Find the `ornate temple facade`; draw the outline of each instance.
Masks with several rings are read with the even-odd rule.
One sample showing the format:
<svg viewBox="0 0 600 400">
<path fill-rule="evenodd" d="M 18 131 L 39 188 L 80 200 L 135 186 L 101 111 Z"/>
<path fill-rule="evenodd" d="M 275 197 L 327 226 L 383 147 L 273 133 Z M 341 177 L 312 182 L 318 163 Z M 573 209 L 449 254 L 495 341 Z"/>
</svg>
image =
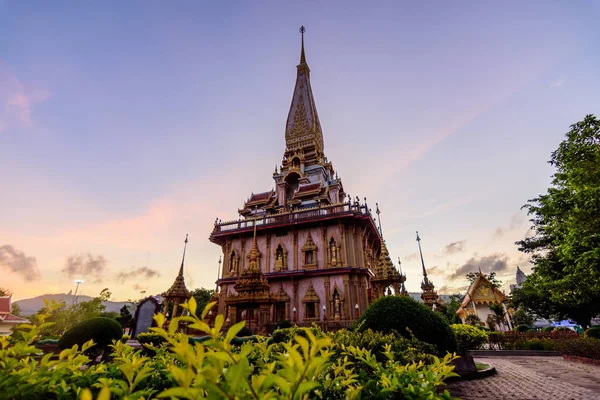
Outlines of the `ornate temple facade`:
<svg viewBox="0 0 600 400">
<path fill-rule="evenodd" d="M 456 314 L 460 317 L 463 323 L 467 323 L 467 320 L 470 315 L 475 315 L 486 327 L 490 328 L 490 318 L 497 330 L 502 331 L 513 330 L 512 319 L 513 310 L 506 307 L 507 297 L 486 278 L 480 271 L 477 277 L 470 285 Z M 502 310 L 502 315 L 499 315 L 489 307 L 493 305 L 499 305 Z"/>
<path fill-rule="evenodd" d="M 306 60 L 302 35 L 301 57 L 285 130 L 285 148 L 282 161 L 272 174 L 275 189 L 252 194 L 239 211 L 239 219 L 228 222 L 216 221 L 209 240 L 222 247 L 223 265 L 217 284 L 218 313 L 225 315 L 229 324 L 244 320 L 252 330 L 262 330 L 282 320 L 288 320 L 300 324 L 325 321 L 342 326 L 354 320 L 375 299 L 385 294 L 406 292 L 404 285 L 405 277 L 393 265 L 366 199 L 352 198 L 346 192 L 341 179 L 325 155 L 323 134 L 310 82 L 310 70 Z"/>
</svg>

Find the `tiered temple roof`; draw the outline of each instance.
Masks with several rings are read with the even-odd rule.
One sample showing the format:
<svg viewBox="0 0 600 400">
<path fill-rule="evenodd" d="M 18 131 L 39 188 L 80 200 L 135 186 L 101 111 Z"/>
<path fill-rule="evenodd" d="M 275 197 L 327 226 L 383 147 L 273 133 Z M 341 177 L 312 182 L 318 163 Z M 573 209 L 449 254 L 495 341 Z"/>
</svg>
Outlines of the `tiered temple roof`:
<svg viewBox="0 0 600 400">
<path fill-rule="evenodd" d="M 258 261 L 260 255 L 257 244 L 256 237 L 256 227 L 255 225 L 253 242 L 249 257 L 249 262 L 247 267 L 240 276 L 233 287 L 238 294 L 230 294 L 227 298 L 227 302 L 231 303 L 246 302 L 261 302 L 270 301 L 270 286 L 267 280 L 263 275 Z"/>
</svg>

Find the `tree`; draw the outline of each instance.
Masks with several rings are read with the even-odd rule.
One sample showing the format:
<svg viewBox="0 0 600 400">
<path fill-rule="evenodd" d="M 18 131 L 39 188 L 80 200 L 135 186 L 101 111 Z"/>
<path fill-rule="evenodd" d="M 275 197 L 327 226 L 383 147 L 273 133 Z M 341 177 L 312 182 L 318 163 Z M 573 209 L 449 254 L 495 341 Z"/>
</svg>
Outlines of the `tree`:
<svg viewBox="0 0 600 400">
<path fill-rule="evenodd" d="M 131 326 L 133 321 L 133 317 L 130 312 L 127 306 L 125 304 L 120 310 L 120 314 L 117 318 L 117 320 L 121 325 L 124 328 L 122 329 L 131 328 Z"/>
<path fill-rule="evenodd" d="M 456 313 L 461 304 L 462 296 L 458 294 L 453 294 L 455 295 L 450 295 L 450 302 L 442 305 L 436 310 L 442 313 L 450 325 L 451 324 L 460 324 L 462 323 L 459 316 Z"/>
<path fill-rule="evenodd" d="M 496 277 L 496 272 L 492 272 L 488 275 L 484 274 L 480 274 L 491 283 L 494 288 L 500 288 L 502 284 L 502 281 L 498 280 Z M 472 283 L 479 277 L 480 273 L 478 272 L 471 272 L 466 274 L 466 277 L 469 282 Z"/>
<path fill-rule="evenodd" d="M 473 314 L 469 314 L 465 319 L 465 323 L 470 325 L 475 326 L 481 325 L 481 320 L 478 315 Z"/>
<path fill-rule="evenodd" d="M 532 326 L 534 322 L 535 319 L 533 315 L 532 315 L 526 310 L 522 307 L 520 307 L 514 312 L 513 317 L 512 319 L 515 326 L 522 325 Z"/>
<path fill-rule="evenodd" d="M 521 288 L 514 291 L 513 302 L 518 306 L 524 306 L 540 316 L 548 318 L 571 318 L 584 327 L 589 327 L 591 318 L 600 313 L 600 119 L 588 114 L 583 120 L 572 125 L 566 137 L 552 154 L 549 163 L 556 169 L 551 186 L 546 193 L 528 201 L 524 207 L 530 216 L 534 235 L 517 242 L 520 250 L 531 256 L 535 268 Z"/>
<path fill-rule="evenodd" d="M 211 289 L 199 288 L 191 292 L 197 303 L 197 310 L 196 315 L 200 316 L 206 305 L 210 302 L 210 298 L 214 295 L 215 291 Z"/>
<path fill-rule="evenodd" d="M 14 303 L 12 303 L 11 308 L 11 314 L 20 317 L 22 316 L 22 312 L 21 308 L 18 304 Z"/>
<path fill-rule="evenodd" d="M 53 322 L 54 324 L 44 330 L 43 334 L 50 336 L 60 336 L 67 330 L 78 323 L 91 318 L 100 316 L 104 312 L 105 307 L 102 303 L 110 298 L 111 292 L 106 288 L 96 297 L 88 301 L 76 303 L 67 306 L 64 302 L 54 305 L 50 305 L 39 311 L 32 319 L 37 322 L 43 314 L 50 313 L 44 322 Z"/>
</svg>

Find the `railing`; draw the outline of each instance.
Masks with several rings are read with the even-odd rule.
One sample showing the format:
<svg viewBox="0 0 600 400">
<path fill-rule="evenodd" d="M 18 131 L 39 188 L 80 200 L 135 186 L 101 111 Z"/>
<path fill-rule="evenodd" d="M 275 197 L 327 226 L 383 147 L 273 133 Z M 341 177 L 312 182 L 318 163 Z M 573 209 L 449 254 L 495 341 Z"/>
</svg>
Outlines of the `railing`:
<svg viewBox="0 0 600 400">
<path fill-rule="evenodd" d="M 348 202 L 325 206 L 318 206 L 289 211 L 241 220 L 224 222 L 216 221 L 213 233 L 217 233 L 237 230 L 251 228 L 258 226 L 280 224 L 293 222 L 316 218 L 333 216 L 341 214 L 356 213 L 369 216 L 374 223 L 373 217 L 366 204 L 352 203 Z"/>
</svg>

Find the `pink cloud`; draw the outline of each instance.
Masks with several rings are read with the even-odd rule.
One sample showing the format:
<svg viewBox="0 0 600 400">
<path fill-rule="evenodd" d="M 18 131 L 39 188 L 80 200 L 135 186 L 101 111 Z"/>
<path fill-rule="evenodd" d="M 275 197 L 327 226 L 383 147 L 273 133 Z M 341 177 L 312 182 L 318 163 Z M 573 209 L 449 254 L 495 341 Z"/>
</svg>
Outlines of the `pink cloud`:
<svg viewBox="0 0 600 400">
<path fill-rule="evenodd" d="M 0 133 L 12 127 L 27 127 L 32 126 L 32 110 L 35 104 L 45 101 L 49 96 L 49 91 L 45 89 L 32 87 L 20 81 L 4 64 L 0 62 Z"/>
</svg>

